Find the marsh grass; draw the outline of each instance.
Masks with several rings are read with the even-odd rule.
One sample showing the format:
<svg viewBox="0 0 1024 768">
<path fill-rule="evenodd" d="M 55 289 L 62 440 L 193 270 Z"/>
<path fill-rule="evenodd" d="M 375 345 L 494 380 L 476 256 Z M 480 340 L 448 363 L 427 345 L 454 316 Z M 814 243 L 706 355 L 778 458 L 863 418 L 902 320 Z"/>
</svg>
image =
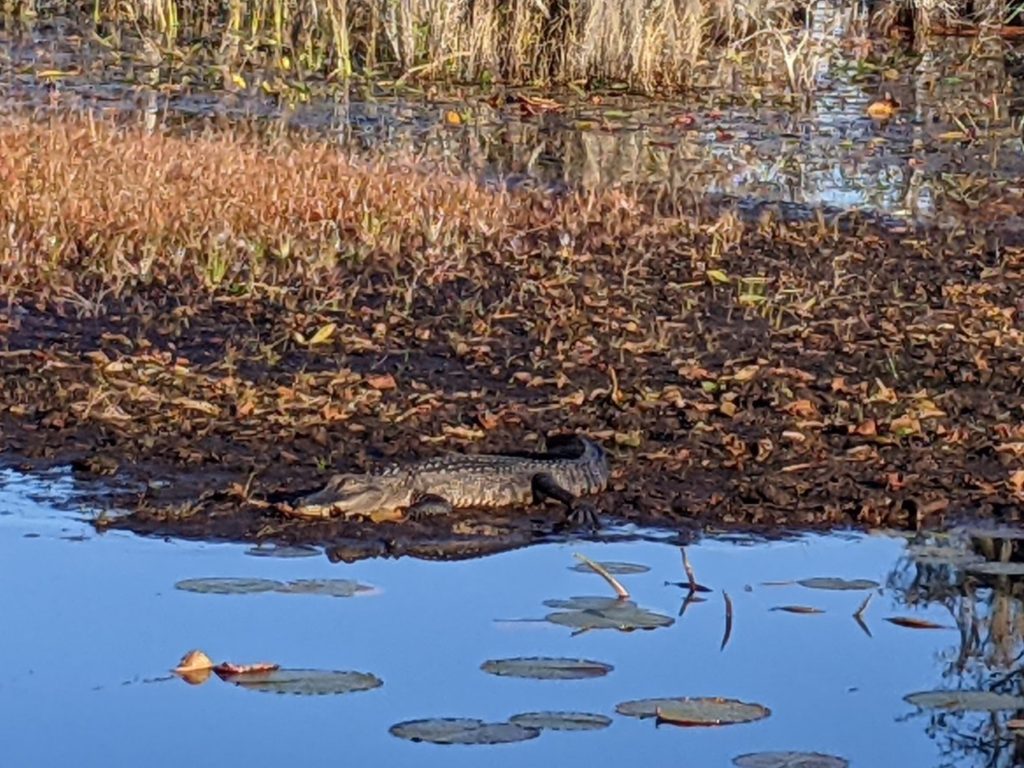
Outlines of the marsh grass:
<svg viewBox="0 0 1024 768">
<path fill-rule="evenodd" d="M 801 30 L 808 3 L 797 0 L 226 0 L 150 0 L 69 2 L 63 0 L 47 8 L 47 14 L 66 14 L 92 21 L 101 33 L 117 40 L 140 32 L 169 58 L 193 56 L 199 48 L 214 54 L 220 64 L 234 68 L 250 62 L 296 72 L 346 77 L 355 74 L 479 83 L 496 81 L 518 84 L 617 82 L 648 89 L 684 86 L 713 49 L 757 47 L 772 56 L 771 48 L 752 36 L 763 29 L 787 34 Z"/>
</svg>

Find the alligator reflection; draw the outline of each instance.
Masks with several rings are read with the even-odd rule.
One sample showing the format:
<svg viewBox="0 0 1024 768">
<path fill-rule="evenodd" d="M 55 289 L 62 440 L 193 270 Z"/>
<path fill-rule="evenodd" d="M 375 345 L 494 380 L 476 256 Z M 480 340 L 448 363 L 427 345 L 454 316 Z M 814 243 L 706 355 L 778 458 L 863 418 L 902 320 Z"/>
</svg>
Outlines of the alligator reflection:
<svg viewBox="0 0 1024 768">
<path fill-rule="evenodd" d="M 1005 530 L 969 530 L 913 541 L 886 581 L 896 600 L 909 607 L 942 605 L 954 620 L 960 635 L 958 645 L 939 655 L 941 678 L 935 687 L 942 690 L 984 692 L 1016 697 L 1024 696 L 1024 602 L 1024 569 L 1020 551 L 1024 531 Z M 963 709 L 921 709 L 905 719 L 928 717 L 926 732 L 936 742 L 948 765 L 1001 767 L 1024 765 L 1024 731 L 1014 727 L 1024 715 L 1024 708 L 1013 710 L 991 708 L 978 698 L 972 703 L 962 702 Z"/>
</svg>

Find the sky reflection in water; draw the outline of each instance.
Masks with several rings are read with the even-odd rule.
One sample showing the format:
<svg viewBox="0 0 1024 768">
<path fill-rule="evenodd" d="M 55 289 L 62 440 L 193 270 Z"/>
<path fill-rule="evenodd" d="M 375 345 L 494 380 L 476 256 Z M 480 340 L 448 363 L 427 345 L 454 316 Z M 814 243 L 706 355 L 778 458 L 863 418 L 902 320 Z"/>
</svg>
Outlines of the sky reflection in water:
<svg viewBox="0 0 1024 768">
<path fill-rule="evenodd" d="M 856 535 L 806 536 L 795 541 L 746 544 L 710 539 L 687 549 L 700 582 L 715 589 L 668 628 L 645 632 L 592 631 L 574 638 L 564 626 L 504 620 L 544 617 L 546 599 L 611 593 L 598 577 L 571 571 L 576 551 L 598 560 L 623 560 L 649 565 L 651 572 L 621 577 L 641 606 L 676 617 L 684 592 L 663 582 L 684 580 L 678 548 L 653 543 L 548 545 L 468 562 L 375 561 L 333 566 L 324 556 L 289 559 L 251 557 L 244 546 L 146 540 L 115 532 L 99 537 L 72 516 L 27 498 L 34 484 L 9 473 L 0 480 L 0 557 L 6 577 L 0 600 L 6 631 L 0 634 L 0 705 L 4 722 L 3 763 L 12 766 L 143 762 L 151 766 L 223 763 L 261 765 L 374 759 L 390 764 L 500 765 L 606 765 L 641 758 L 651 764 L 730 765 L 734 756 L 761 750 L 804 750 L 837 754 L 863 766 L 984 764 L 984 752 L 940 754 L 954 734 L 929 727 L 932 718 L 901 700 L 909 692 L 956 685 L 941 676 L 960 643 L 956 630 L 912 630 L 890 625 L 883 616 L 911 615 L 953 625 L 949 612 L 933 604 L 917 611 L 898 604 L 900 592 L 883 586 L 865 612 L 871 638 L 850 617 L 867 593 L 812 590 L 797 586 L 763 586 L 761 582 L 821 576 L 874 579 L 884 585 L 907 580 L 906 568 L 892 576 L 905 545 L 901 538 Z M 340 696 L 309 697 L 252 693 L 214 678 L 194 688 L 177 679 L 162 679 L 187 649 L 202 648 L 216 661 L 273 661 L 287 667 L 365 671 L 383 678 L 383 688 Z M 546 733 L 531 741 L 494 747 L 443 747 L 402 741 L 387 734 L 389 725 L 421 717 L 476 717 L 494 721 L 535 710 L 574 710 L 609 715 L 614 723 L 600 732 Z M 614 715 L 616 702 L 649 696 L 724 696 L 767 705 L 773 714 L 760 722 L 729 727 L 681 729 Z M 346 599 L 270 593 L 234 596 L 193 594 L 174 589 L 175 581 L 202 576 L 241 576 L 279 579 L 350 578 L 378 586 L 380 594 Z M 614 664 L 614 672 L 600 679 L 551 682 L 495 677 L 478 670 L 485 659 L 534 655 L 584 657 Z M 720 651 L 724 622 L 723 588 L 733 599 L 735 617 L 731 641 Z M 799 615 L 769 610 L 785 603 L 823 607 L 825 614 Z M 984 722 L 985 718 L 955 718 L 957 727 Z M 996 765 L 1013 764 L 1005 753 Z"/>
</svg>

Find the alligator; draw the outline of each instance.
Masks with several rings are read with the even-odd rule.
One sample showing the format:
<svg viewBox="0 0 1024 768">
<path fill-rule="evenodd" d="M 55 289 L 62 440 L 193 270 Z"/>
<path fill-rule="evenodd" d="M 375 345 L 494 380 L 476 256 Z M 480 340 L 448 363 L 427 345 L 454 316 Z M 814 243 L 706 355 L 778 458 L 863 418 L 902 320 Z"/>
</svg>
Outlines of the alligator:
<svg viewBox="0 0 1024 768">
<path fill-rule="evenodd" d="M 421 520 L 437 515 L 450 514 L 454 509 L 496 508 L 535 503 L 552 498 L 565 507 L 565 521 L 570 524 L 598 527 L 597 509 L 578 497 L 600 492 L 606 488 L 609 474 L 607 455 L 602 446 L 587 437 L 571 435 L 549 439 L 546 453 L 472 454 L 453 454 L 404 463 L 389 463 L 364 474 L 343 473 L 332 476 L 323 489 L 298 499 L 284 511 L 288 517 L 323 519 L 335 517 L 378 516 L 404 512 L 409 519 Z"/>
</svg>

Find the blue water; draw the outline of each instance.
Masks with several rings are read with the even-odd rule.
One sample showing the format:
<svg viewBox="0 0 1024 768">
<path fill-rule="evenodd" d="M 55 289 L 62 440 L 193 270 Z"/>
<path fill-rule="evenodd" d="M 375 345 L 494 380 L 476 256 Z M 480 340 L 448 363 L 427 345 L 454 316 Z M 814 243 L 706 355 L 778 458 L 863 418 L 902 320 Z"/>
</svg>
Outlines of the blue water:
<svg viewBox="0 0 1024 768">
<path fill-rule="evenodd" d="M 728 766 L 737 754 L 767 750 L 819 751 L 844 757 L 857 767 L 984 764 L 982 752 L 949 752 L 948 733 L 929 728 L 930 717 L 901 700 L 906 693 L 948 686 L 942 675 L 961 638 L 956 630 L 912 630 L 891 625 L 883 616 L 910 615 L 952 625 L 950 613 L 937 605 L 915 611 L 899 604 L 900 592 L 884 586 L 905 547 L 904 539 L 881 535 L 817 535 L 776 543 L 708 539 L 687 549 L 699 581 L 715 590 L 670 627 L 646 632 L 592 631 L 573 637 L 569 629 L 541 622 L 509 621 L 545 616 L 545 599 L 612 594 L 600 577 L 571 571 L 574 551 L 598 560 L 622 560 L 650 565 L 649 573 L 620 577 L 641 606 L 676 617 L 684 592 L 663 582 L 684 580 L 678 547 L 652 543 L 547 545 L 467 562 L 443 563 L 402 559 L 332 565 L 324 556 L 287 559 L 247 556 L 247 546 L 145 539 L 118 532 L 99 535 L 75 516 L 28 497 L 39 485 L 14 474 L 0 475 L 0 617 L 0 763 L 5 766 L 132 765 L 152 766 L 350 764 L 477 766 L 596 766 L 618 764 Z M 376 690 L 336 696 L 271 695 L 241 689 L 213 677 L 199 687 L 166 677 L 180 657 L 197 647 L 217 661 L 274 661 L 285 667 L 370 671 L 385 682 Z M 444 746 L 407 742 L 389 735 L 388 726 L 407 719 L 450 716 L 497 720 L 535 710 L 579 710 L 612 716 L 612 726 L 593 732 L 545 732 L 532 741 L 496 746 Z M 773 714 L 760 722 L 717 728 L 679 728 L 615 715 L 616 702 L 648 696 L 723 696 L 764 704 Z M 204 576 L 355 579 L 378 587 L 378 594 L 348 598 L 288 594 L 206 595 L 175 590 L 175 581 Z M 539 681 L 490 676 L 478 669 L 485 659 L 534 655 L 583 657 L 611 663 L 616 669 L 602 679 Z M 881 583 L 865 614 L 871 638 L 851 618 L 866 592 L 835 592 L 761 583 L 816 576 L 867 578 Z M 734 625 L 730 642 L 720 651 L 724 625 L 723 589 L 733 598 Z M 826 614 L 797 615 L 769 610 L 783 604 L 814 605 Z M 52 495 L 72 493 L 58 481 L 46 487 Z"/>
</svg>

